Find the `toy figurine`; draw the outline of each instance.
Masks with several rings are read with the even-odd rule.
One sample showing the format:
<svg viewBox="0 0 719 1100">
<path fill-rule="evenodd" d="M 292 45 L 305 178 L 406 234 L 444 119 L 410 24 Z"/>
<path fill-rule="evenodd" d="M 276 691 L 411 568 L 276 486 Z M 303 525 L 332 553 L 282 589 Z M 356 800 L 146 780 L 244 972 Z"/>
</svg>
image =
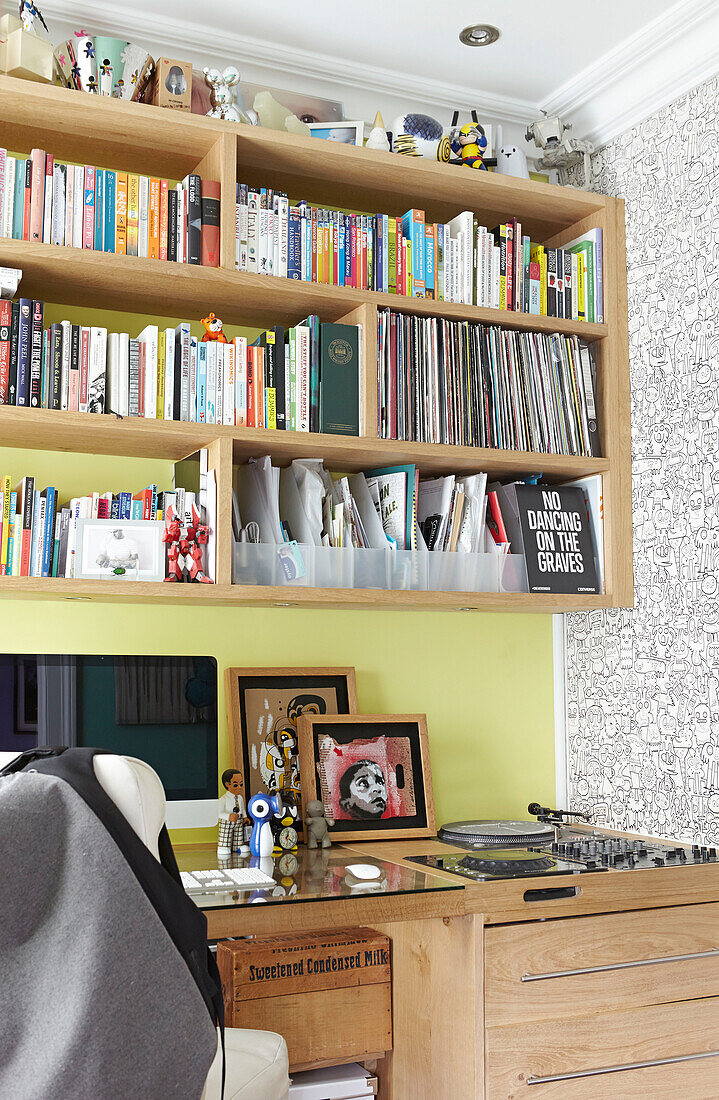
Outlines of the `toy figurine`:
<svg viewBox="0 0 719 1100">
<path fill-rule="evenodd" d="M 231 89 L 240 82 L 240 72 L 233 66 L 228 66 L 222 73 L 217 69 L 203 69 L 205 82 L 210 90 L 211 109 L 206 114 L 211 117 L 236 122 L 246 121 L 234 101 L 234 97 Z"/>
<path fill-rule="evenodd" d="M 228 343 L 227 339 L 223 331 L 223 322 L 214 313 L 210 313 L 206 318 L 202 318 L 201 321 L 205 329 L 202 339 L 203 342 L 212 341 L 216 341 L 220 343 Z"/>
<path fill-rule="evenodd" d="M 45 31 L 49 33 L 47 25 L 40 10 L 34 2 L 34 0 L 19 0 L 19 16 L 22 22 L 24 31 L 34 31 L 34 22 L 36 18 L 39 19 Z"/>
<path fill-rule="evenodd" d="M 307 803 L 305 825 L 307 829 L 307 848 L 316 849 L 320 844 L 322 848 L 331 848 L 331 842 L 328 831 L 328 826 L 323 814 L 323 806 L 321 801 L 314 800 Z"/>
<path fill-rule="evenodd" d="M 372 128 L 365 144 L 365 148 L 372 149 L 379 151 L 390 151 L 390 147 L 381 112 L 377 111 Z"/>
<path fill-rule="evenodd" d="M 487 170 L 483 160 L 483 155 L 487 149 L 487 140 L 483 128 L 477 123 L 473 122 L 465 125 L 458 129 L 453 130 L 450 142 L 452 152 L 459 157 L 458 163 L 471 168 L 481 170 Z"/>
<path fill-rule="evenodd" d="M 392 151 L 402 155 L 423 157 L 434 160 L 439 159 L 438 152 L 443 132 L 442 124 L 430 116 L 417 113 L 407 113 L 396 118 L 392 125 Z"/>
<path fill-rule="evenodd" d="M 226 769 L 222 775 L 222 783 L 226 792 L 219 800 L 220 831 L 218 837 L 218 858 L 221 852 L 227 856 L 233 851 L 249 855 L 249 846 L 245 843 L 244 826 L 250 824 L 250 819 L 246 816 L 243 789 L 242 774 L 236 769 Z"/>
<path fill-rule="evenodd" d="M 274 814 L 271 822 L 274 838 L 273 855 L 279 855 L 284 852 L 297 851 L 298 835 L 296 827 L 298 811 L 293 799 L 286 797 L 284 799 L 277 795 L 278 811 Z"/>
<path fill-rule="evenodd" d="M 172 504 L 168 506 L 162 540 L 168 547 L 168 575 L 164 580 L 171 582 L 193 582 L 214 583 L 205 574 L 202 568 L 202 547 L 208 543 L 209 527 L 201 524 L 199 511 L 193 501 L 191 522 L 183 521 L 178 517 Z"/>
<path fill-rule="evenodd" d="M 250 840 L 250 850 L 253 857 L 261 858 L 271 856 L 274 846 L 274 840 L 270 821 L 273 815 L 280 811 L 279 800 L 274 796 L 269 796 L 265 794 L 256 794 L 249 800 L 248 811 L 253 822 L 253 826 Z"/>
</svg>

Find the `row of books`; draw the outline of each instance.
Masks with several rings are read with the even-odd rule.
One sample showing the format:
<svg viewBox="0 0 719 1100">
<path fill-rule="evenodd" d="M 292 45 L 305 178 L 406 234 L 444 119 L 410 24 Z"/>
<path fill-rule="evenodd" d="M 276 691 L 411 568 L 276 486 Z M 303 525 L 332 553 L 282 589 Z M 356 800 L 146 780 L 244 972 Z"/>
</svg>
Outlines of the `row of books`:
<svg viewBox="0 0 719 1100">
<path fill-rule="evenodd" d="M 219 266 L 220 184 L 191 173 L 174 186 L 166 179 L 59 162 L 51 153 L 35 148 L 28 159 L 16 158 L 0 148 L 0 237 L 214 267 Z"/>
<path fill-rule="evenodd" d="M 535 485 L 539 477 L 509 483 L 489 482 L 486 473 L 422 478 L 414 463 L 343 475 L 329 473 L 321 460 L 296 460 L 289 466 L 278 470 L 268 457 L 248 462 L 237 470 L 233 517 L 235 541 L 246 542 L 245 532 L 254 528 L 254 542 L 281 545 L 295 542 L 300 546 L 366 549 L 383 549 L 476 554 L 525 554 L 515 487 L 526 484 Z M 602 487 L 601 474 L 565 483 L 565 488 L 582 489 L 582 509 L 591 532 L 598 576 L 603 574 Z"/>
<path fill-rule="evenodd" d="M 378 338 L 378 431 L 381 438 L 597 457 L 601 454 L 596 405 L 596 362 L 591 348 L 576 337 L 506 330 L 493 326 L 400 314 L 387 309 L 379 311 Z"/>
<path fill-rule="evenodd" d="M 467 210 L 444 224 L 427 223 L 423 210 L 411 209 L 400 218 L 384 214 L 363 215 L 314 207 L 303 200 L 291 206 L 287 193 L 238 184 L 236 202 L 236 266 L 238 270 L 321 283 L 580 320 L 603 321 L 602 229 L 594 229 L 559 250 L 532 243 L 515 218 L 491 230 L 479 225 L 473 213 Z"/>
<path fill-rule="evenodd" d="M 359 398 L 360 326 L 324 324 L 314 315 L 287 331 L 280 325 L 262 333 L 253 345 L 240 335 L 229 343 L 194 338 L 189 321 L 163 330 L 151 323 L 135 337 L 101 328 L 61 321 L 44 328 L 44 302 L 21 298 L 13 303 L 0 299 L 0 403 L 41 408 L 203 423 L 359 435 Z"/>
<path fill-rule="evenodd" d="M 142 521 L 164 519 L 170 506 L 190 524 L 193 506 L 198 507 L 197 495 L 183 489 L 160 491 L 155 483 L 134 494 L 128 491 L 115 494 L 108 492 L 73 498 L 66 505 L 62 504 L 56 487 L 36 488 L 34 476 L 25 476 L 13 489 L 11 476 L 6 475 L 0 481 L 0 575 L 28 577 L 75 577 L 75 570 L 78 524 L 81 519 L 97 519 Z"/>
</svg>

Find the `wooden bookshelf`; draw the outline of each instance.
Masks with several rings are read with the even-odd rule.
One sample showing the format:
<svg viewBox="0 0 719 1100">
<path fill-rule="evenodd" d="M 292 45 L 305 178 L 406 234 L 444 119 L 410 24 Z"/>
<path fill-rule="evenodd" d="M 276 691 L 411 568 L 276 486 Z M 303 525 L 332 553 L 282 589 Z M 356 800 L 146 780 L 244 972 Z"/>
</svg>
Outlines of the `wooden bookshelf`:
<svg viewBox="0 0 719 1100">
<path fill-rule="evenodd" d="M 227 323 L 253 326 L 292 325 L 314 312 L 324 320 L 363 325 L 362 436 L 354 438 L 0 407 L 0 446 L 180 461 L 207 446 L 218 481 L 218 583 L 212 586 L 0 577 L 1 597 L 279 606 L 462 609 L 556 612 L 633 604 L 626 263 L 623 202 L 604 196 L 445 165 L 306 138 L 0 77 L 0 142 L 13 153 L 27 154 L 37 145 L 61 159 L 179 179 L 192 171 L 221 182 L 221 268 L 211 269 L 0 238 L 0 264 L 23 269 L 22 294 L 49 302 L 172 317 L 198 317 L 211 308 Z M 231 500 L 233 464 L 268 453 L 281 465 L 303 457 L 323 457 L 330 468 L 344 471 L 411 462 L 427 474 L 485 472 L 499 478 L 540 472 L 551 482 L 601 472 L 604 489 L 606 595 L 573 597 L 503 593 L 424 592 L 231 585 Z M 241 273 L 234 270 L 234 199 L 237 180 L 280 189 L 318 204 L 400 215 L 412 205 L 425 209 L 429 221 L 445 220 L 469 208 L 488 226 L 516 215 L 533 239 L 557 247 L 595 225 L 604 229 L 605 324 L 592 324 Z M 387 307 L 403 312 L 496 324 L 505 328 L 574 334 L 595 344 L 598 355 L 599 425 L 605 457 L 595 459 L 382 440 L 377 438 L 376 383 L 377 309 Z"/>
</svg>

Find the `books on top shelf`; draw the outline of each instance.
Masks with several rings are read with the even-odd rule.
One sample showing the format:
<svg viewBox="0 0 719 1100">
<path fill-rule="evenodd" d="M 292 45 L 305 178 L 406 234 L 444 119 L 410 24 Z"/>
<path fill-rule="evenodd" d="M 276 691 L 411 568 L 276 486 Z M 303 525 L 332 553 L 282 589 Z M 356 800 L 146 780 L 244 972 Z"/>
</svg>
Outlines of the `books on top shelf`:
<svg viewBox="0 0 719 1100">
<path fill-rule="evenodd" d="M 396 313 L 388 309 L 379 311 L 378 340 L 378 430 L 381 438 L 597 457 L 601 454 L 596 409 L 596 366 L 592 348 L 573 336 L 513 331 L 480 324 Z"/>
<path fill-rule="evenodd" d="M 193 504 L 203 514 L 201 499 L 193 493 L 182 489 L 160 491 L 155 483 L 134 494 L 130 491 L 115 493 L 107 492 L 72 498 L 66 505 L 62 503 L 57 488 L 52 486 L 39 490 L 33 476 L 26 476 L 13 486 L 11 477 L 7 475 L 0 479 L 0 575 L 27 577 L 75 577 L 75 569 L 78 523 L 83 519 L 129 521 L 164 520 L 170 505 L 191 522 Z"/>
<path fill-rule="evenodd" d="M 0 403 L 40 408 L 236 426 L 359 435 L 359 376 L 361 356 L 361 326 L 324 324 L 314 315 L 287 331 L 280 325 L 266 331 L 253 343 L 240 336 L 228 343 L 194 338 L 189 321 L 163 330 L 151 323 L 135 336 L 63 321 L 44 326 L 44 302 L 22 298 L 15 302 L 0 300 Z"/>
<path fill-rule="evenodd" d="M 33 149 L 29 158 L 15 158 L 0 148 L 0 237 L 214 267 L 219 267 L 220 215 L 220 184 L 191 173 L 174 186 L 166 179 L 61 162 L 41 149 Z"/>
<path fill-rule="evenodd" d="M 464 211 L 446 223 L 429 223 L 423 210 L 411 209 L 401 217 L 384 214 L 358 214 L 315 207 L 304 200 L 291 204 L 287 193 L 238 183 L 236 202 L 236 241 L 235 264 L 237 270 L 332 285 L 580 320 L 603 322 L 602 229 L 594 229 L 559 250 L 531 242 L 516 218 L 490 229 L 480 225 L 471 211 Z"/>
</svg>

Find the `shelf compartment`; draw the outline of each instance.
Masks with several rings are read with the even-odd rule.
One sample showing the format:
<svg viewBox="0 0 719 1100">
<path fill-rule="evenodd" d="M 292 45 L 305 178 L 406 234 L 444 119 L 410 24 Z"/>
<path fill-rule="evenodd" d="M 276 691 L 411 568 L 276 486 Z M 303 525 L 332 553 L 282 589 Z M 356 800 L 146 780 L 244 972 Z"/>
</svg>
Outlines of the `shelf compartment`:
<svg viewBox="0 0 719 1100">
<path fill-rule="evenodd" d="M 233 583 L 274 588 L 285 585 L 289 594 L 297 588 L 375 590 L 398 592 L 518 593 L 527 591 L 526 566 L 522 555 L 475 554 L 381 549 L 339 548 L 302 545 L 297 548 L 305 569 L 304 576 L 291 580 L 287 579 L 276 546 L 267 544 L 235 543 L 233 549 Z"/>
<path fill-rule="evenodd" d="M 175 111 L 30 82 L 0 75 L 0 101 L 2 105 L 2 144 L 12 153 L 28 153 L 34 147 L 40 147 L 58 159 L 80 164 L 91 162 L 97 167 L 165 176 L 181 180 L 208 154 L 223 132 L 221 128 L 206 125 L 204 118 L 187 112 Z"/>
<path fill-rule="evenodd" d="M 428 221 L 447 221 L 465 209 L 471 210 L 490 227 L 516 216 L 526 232 L 539 242 L 604 208 L 605 200 L 602 195 L 445 164 L 422 158 L 407 157 L 336 143 L 329 157 L 319 145 L 318 140 L 284 133 L 280 142 L 272 131 L 251 127 L 237 127 L 238 180 L 243 183 L 260 180 L 263 185 L 286 191 L 293 202 L 305 197 L 314 206 L 337 206 L 363 212 L 382 212 L 399 216 L 412 207 L 425 209 Z"/>
<path fill-rule="evenodd" d="M 6 406 L 0 406 L 0 446 L 30 449 L 112 455 L 180 461 L 219 439 L 231 440 L 234 462 L 245 462 L 248 458 L 269 455 L 280 465 L 287 465 L 295 458 L 322 457 L 329 467 L 345 473 L 379 466 L 413 463 L 423 472 L 468 474 L 480 471 L 500 477 L 542 472 L 547 480 L 555 481 L 608 471 L 610 465 L 606 459 L 521 452 L 321 434 L 277 431 L 148 419 Z"/>
<path fill-rule="evenodd" d="M 590 342 L 607 336 L 607 326 L 508 311 L 309 283 L 297 280 L 120 255 L 0 238 L 0 264 L 23 269 L 20 294 L 58 304 L 75 305 L 148 314 L 176 316 L 192 310 L 199 318 L 211 307 L 227 324 L 267 327 L 273 324 L 294 325 L 312 313 L 318 313 L 325 321 L 338 321 L 353 309 L 365 304 L 417 314 L 492 324 L 521 330 L 575 334 Z"/>
</svg>

